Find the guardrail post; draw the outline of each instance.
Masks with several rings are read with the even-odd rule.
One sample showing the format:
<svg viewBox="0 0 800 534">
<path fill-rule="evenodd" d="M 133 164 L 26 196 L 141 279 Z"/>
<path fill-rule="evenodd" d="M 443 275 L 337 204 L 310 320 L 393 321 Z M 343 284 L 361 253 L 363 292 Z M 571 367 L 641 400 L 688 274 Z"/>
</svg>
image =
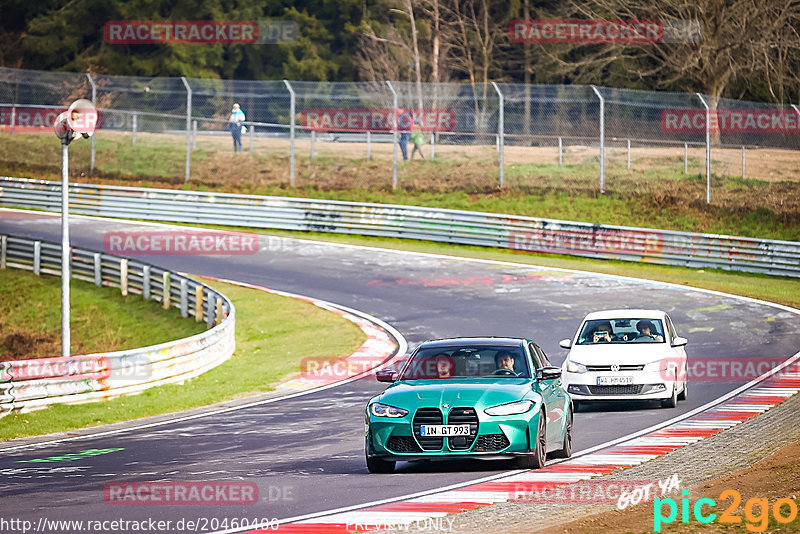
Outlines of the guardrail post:
<svg viewBox="0 0 800 534">
<path fill-rule="evenodd" d="M 558 166 L 562 166 L 563 161 L 562 150 L 562 137 L 558 137 Z"/>
<path fill-rule="evenodd" d="M 192 91 L 185 77 L 182 76 L 181 79 L 186 89 L 187 93 L 186 125 L 186 151 L 185 174 L 185 178 L 184 182 L 187 183 L 189 179 L 190 173 L 191 147 L 191 126 L 192 104 Z"/>
<path fill-rule="evenodd" d="M 6 269 L 7 247 L 7 237 L 8 236 L 4 235 L 0 237 L 0 269 Z"/>
<path fill-rule="evenodd" d="M 696 93 L 696 95 L 700 100 L 706 111 L 706 163 L 705 167 L 706 173 L 706 201 L 708 205 L 710 202 L 710 169 L 711 159 L 710 152 L 711 148 L 710 139 L 710 109 L 704 97 L 700 93 Z"/>
<path fill-rule="evenodd" d="M 214 324 L 214 317 L 215 305 L 217 297 L 214 293 L 210 292 L 208 294 L 206 306 L 206 324 L 207 328 L 211 328 Z"/>
<path fill-rule="evenodd" d="M 499 169 L 500 187 L 504 187 L 504 96 L 496 82 L 491 82 L 499 98 L 499 111 L 498 134 Z"/>
<path fill-rule="evenodd" d="M 371 133 L 368 129 L 366 132 L 366 157 L 367 161 L 371 161 Z"/>
<path fill-rule="evenodd" d="M 35 241 L 34 246 L 33 271 L 35 275 L 40 275 L 41 255 L 41 241 Z"/>
<path fill-rule="evenodd" d="M 95 144 L 96 142 L 96 130 L 91 138 L 91 147 L 90 170 L 90 175 L 92 174 L 95 166 L 96 156 Z M 96 106 L 96 85 L 90 73 L 86 73 L 87 78 L 91 86 L 92 90 L 92 104 Z"/>
<path fill-rule="evenodd" d="M 393 169 L 392 188 L 396 190 L 398 181 L 397 175 L 398 157 L 397 151 L 398 149 L 398 96 L 390 81 L 385 81 L 392 92 L 393 98 Z"/>
<path fill-rule="evenodd" d="M 137 124 L 137 120 L 138 114 L 134 113 L 132 117 L 132 145 L 135 146 L 136 142 Z"/>
<path fill-rule="evenodd" d="M 150 270 L 150 265 L 144 265 L 142 271 L 143 286 L 142 295 L 144 300 L 150 300 L 151 289 Z"/>
<path fill-rule="evenodd" d="M 192 123 L 192 149 L 193 151 L 197 149 L 197 120 L 193 120 Z"/>
<path fill-rule="evenodd" d="M 127 296 L 128 292 L 128 260 L 124 258 L 120 260 L 120 287 L 122 296 Z"/>
<path fill-rule="evenodd" d="M 746 156 L 745 152 L 746 150 L 745 146 L 742 146 L 742 179 L 744 180 L 746 177 Z"/>
<path fill-rule="evenodd" d="M 93 256 L 94 278 L 94 282 L 97 287 L 101 286 L 102 282 L 102 268 L 101 257 L 100 253 L 94 253 Z"/>
<path fill-rule="evenodd" d="M 316 134 L 316 130 L 312 130 L 311 134 L 310 149 L 310 160 L 313 161 L 315 156 L 315 148 Z"/>
<path fill-rule="evenodd" d="M 604 154 L 605 143 L 604 99 L 598 89 L 592 84 L 592 89 L 598 97 L 600 102 L 600 126 L 599 124 L 600 132 L 600 192 L 604 192 L 605 170 L 605 152 Z"/>
<path fill-rule="evenodd" d="M 185 279 L 180 279 L 180 312 L 182 317 L 188 317 L 188 298 L 187 283 Z"/>
<path fill-rule="evenodd" d="M 195 318 L 196 322 L 201 322 L 203 318 L 203 286 L 200 284 L 198 284 L 195 289 L 195 297 L 196 301 L 195 306 Z"/>
<path fill-rule="evenodd" d="M 215 324 L 218 325 L 222 323 L 223 317 L 223 303 L 222 299 L 215 298 L 216 302 L 215 311 Z"/>
<path fill-rule="evenodd" d="M 295 187 L 295 140 L 296 132 L 295 134 L 296 116 L 295 118 L 296 110 L 296 95 L 288 80 L 282 80 L 290 93 L 290 186 Z"/>
<path fill-rule="evenodd" d="M 171 296 L 171 281 L 169 271 L 165 271 L 163 274 L 162 289 L 162 307 L 167 310 L 170 306 Z"/>
</svg>

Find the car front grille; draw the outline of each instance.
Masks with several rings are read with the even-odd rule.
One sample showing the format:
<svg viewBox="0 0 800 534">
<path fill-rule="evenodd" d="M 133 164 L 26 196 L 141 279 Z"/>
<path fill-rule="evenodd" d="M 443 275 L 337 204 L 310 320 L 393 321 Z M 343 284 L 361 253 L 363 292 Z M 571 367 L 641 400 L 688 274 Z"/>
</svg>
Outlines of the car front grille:
<svg viewBox="0 0 800 534">
<path fill-rule="evenodd" d="M 390 436 L 387 442 L 387 447 L 394 452 L 403 453 L 411 453 L 422 452 L 422 450 L 412 436 Z"/>
<path fill-rule="evenodd" d="M 640 394 L 642 391 L 643 385 L 639 384 L 640 385 L 627 385 L 605 386 L 601 386 L 591 385 L 587 387 L 592 395 L 633 395 Z"/>
<path fill-rule="evenodd" d="M 588 371 L 599 372 L 608 372 L 612 371 L 612 365 L 587 365 L 586 367 Z M 618 371 L 641 371 L 644 369 L 644 365 L 620 365 Z"/>
<path fill-rule="evenodd" d="M 477 414 L 473 408 L 467 407 L 452 408 L 448 415 L 448 425 L 458 425 L 469 424 L 470 428 L 470 436 L 449 437 L 449 449 L 458 450 L 468 449 L 472 444 L 478 432 L 478 426 L 479 422 Z"/>
<path fill-rule="evenodd" d="M 508 439 L 504 434 L 500 433 L 501 434 L 490 434 L 478 436 L 476 440 L 473 452 L 484 452 L 501 450 L 511 445 Z"/>
<path fill-rule="evenodd" d="M 437 408 L 422 408 L 417 410 L 413 420 L 413 433 L 422 449 L 431 451 L 434 450 L 441 450 L 443 443 L 443 437 L 424 437 L 420 435 L 420 425 L 443 425 L 442 412 Z"/>
</svg>

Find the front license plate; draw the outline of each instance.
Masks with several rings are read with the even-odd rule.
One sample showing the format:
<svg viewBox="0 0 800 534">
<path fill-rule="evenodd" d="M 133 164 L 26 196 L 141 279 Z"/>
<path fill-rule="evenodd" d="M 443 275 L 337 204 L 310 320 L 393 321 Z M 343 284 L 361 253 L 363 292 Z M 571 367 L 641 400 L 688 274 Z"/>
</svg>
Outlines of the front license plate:
<svg viewBox="0 0 800 534">
<path fill-rule="evenodd" d="M 470 436 L 470 425 L 421 425 L 420 430 L 420 435 L 424 436 Z"/>
<path fill-rule="evenodd" d="M 633 383 L 633 376 L 601 376 L 597 378 L 597 385 L 629 385 Z"/>
</svg>

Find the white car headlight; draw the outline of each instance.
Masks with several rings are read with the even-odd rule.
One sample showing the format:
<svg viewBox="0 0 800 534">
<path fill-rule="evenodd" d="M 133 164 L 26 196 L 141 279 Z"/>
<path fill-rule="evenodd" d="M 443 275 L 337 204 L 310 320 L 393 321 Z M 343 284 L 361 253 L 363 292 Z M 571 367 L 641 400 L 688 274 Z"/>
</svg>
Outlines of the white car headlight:
<svg viewBox="0 0 800 534">
<path fill-rule="evenodd" d="M 527 400 L 520 401 L 504 404 L 488 408 L 484 410 L 486 414 L 493 416 L 501 416 L 522 414 L 530 410 L 534 404 L 533 401 Z"/>
<path fill-rule="evenodd" d="M 587 372 L 586 366 L 580 363 L 576 362 L 572 360 L 568 360 L 566 368 L 567 372 L 572 373 L 583 373 Z"/>
<path fill-rule="evenodd" d="M 664 360 L 659 359 L 655 361 L 645 364 L 643 369 L 644 371 L 655 372 L 662 370 L 664 367 Z"/>
<path fill-rule="evenodd" d="M 387 417 L 396 418 L 403 417 L 408 414 L 408 411 L 403 409 L 392 406 L 387 405 L 380 403 L 373 403 L 370 408 L 372 415 L 380 417 Z"/>
</svg>

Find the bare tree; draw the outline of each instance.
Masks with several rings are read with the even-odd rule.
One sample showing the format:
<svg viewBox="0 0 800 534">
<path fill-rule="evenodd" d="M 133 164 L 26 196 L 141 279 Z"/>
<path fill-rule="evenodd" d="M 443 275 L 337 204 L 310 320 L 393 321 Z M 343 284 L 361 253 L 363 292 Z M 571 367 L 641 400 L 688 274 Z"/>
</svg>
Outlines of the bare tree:
<svg viewBox="0 0 800 534">
<path fill-rule="evenodd" d="M 679 28 L 696 21 L 701 31 L 699 36 L 677 34 L 654 43 L 586 45 L 578 49 L 564 49 L 564 45 L 545 45 L 540 48 L 557 62 L 560 73 L 569 73 L 575 82 L 588 81 L 595 83 L 613 67 L 627 73 L 630 80 L 641 80 L 651 86 L 690 91 L 700 91 L 710 96 L 714 107 L 736 81 L 754 85 L 766 82 L 770 96 L 777 102 L 786 102 L 789 96 L 786 86 L 797 85 L 799 80 L 797 68 L 800 63 L 800 2 L 795 0 L 660 0 L 654 3 L 643 0 L 572 0 L 571 13 L 587 19 L 626 19 L 659 20 L 668 28 Z"/>
</svg>

